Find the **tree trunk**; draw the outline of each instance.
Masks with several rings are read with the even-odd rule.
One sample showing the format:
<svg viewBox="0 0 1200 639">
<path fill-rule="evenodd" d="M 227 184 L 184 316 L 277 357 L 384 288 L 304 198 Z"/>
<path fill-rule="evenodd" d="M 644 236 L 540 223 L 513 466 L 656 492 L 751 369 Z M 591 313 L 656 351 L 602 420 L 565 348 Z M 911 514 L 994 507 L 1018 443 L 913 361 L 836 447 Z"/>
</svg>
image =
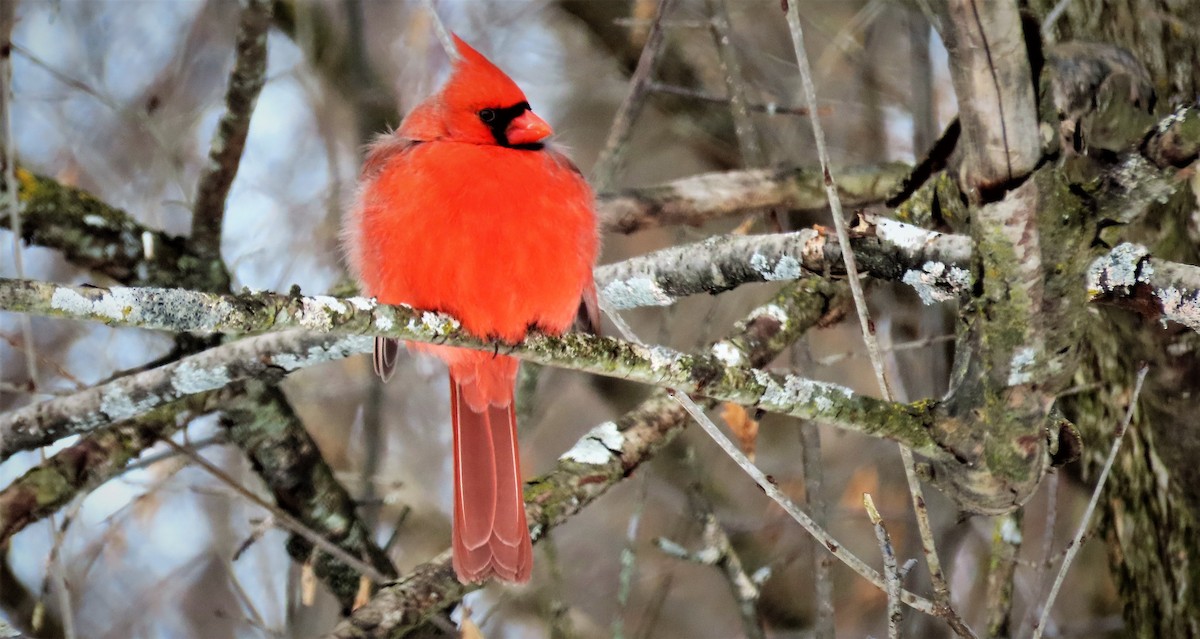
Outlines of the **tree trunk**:
<svg viewBox="0 0 1200 639">
<path fill-rule="evenodd" d="M 1174 325 L 1167 331 L 1127 310 L 1104 308 L 1086 325 L 1076 385 L 1096 389 L 1062 399 L 1060 407 L 1079 427 L 1085 443 L 1084 474 L 1095 475 L 1121 419 L 1141 361 L 1151 367 L 1135 418 L 1105 488 L 1098 520 L 1125 608 L 1124 615 L 1132 637 L 1200 637 L 1200 469 L 1194 461 L 1200 456 L 1200 431 L 1196 430 L 1197 400 L 1200 396 L 1200 341 L 1196 333 Z M 1059 17 L 1052 31 L 1058 42 L 1083 41 L 1112 43 L 1128 50 L 1148 69 L 1157 97 L 1155 112 L 1162 116 L 1178 105 L 1193 103 L 1200 80 L 1200 6 L 1195 0 L 1077 0 Z M 1196 229 L 1188 223 L 1196 208 L 1196 196 L 1182 179 L 1174 194 L 1158 197 L 1133 225 L 1108 227 L 1098 238 L 1113 244 L 1119 240 L 1143 243 L 1156 257 L 1197 263 Z M 1040 21 L 1058 2 L 1054 0 L 1030 0 L 1029 6 Z"/>
</svg>

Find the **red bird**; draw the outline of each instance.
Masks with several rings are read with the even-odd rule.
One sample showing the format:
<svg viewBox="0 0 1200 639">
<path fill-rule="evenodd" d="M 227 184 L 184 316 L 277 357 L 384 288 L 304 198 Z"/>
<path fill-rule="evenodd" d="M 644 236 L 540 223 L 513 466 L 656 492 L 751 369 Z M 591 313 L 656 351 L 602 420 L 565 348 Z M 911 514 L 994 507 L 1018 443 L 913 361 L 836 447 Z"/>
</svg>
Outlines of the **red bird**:
<svg viewBox="0 0 1200 639">
<path fill-rule="evenodd" d="M 569 160 L 544 145 L 552 127 L 532 112 L 525 96 L 511 78 L 455 35 L 460 57 L 447 84 L 411 111 L 396 132 L 381 137 L 370 147 L 362 167 L 360 197 L 345 226 L 345 249 L 364 291 L 379 301 L 444 312 L 460 320 L 465 332 L 516 344 L 531 327 L 556 335 L 567 331 L 579 316 L 594 329 L 599 319 L 592 273 L 599 246 L 592 190 Z M 527 582 L 532 569 L 532 548 L 525 515 L 514 409 L 514 384 L 519 361 L 496 353 L 414 343 L 409 348 L 441 358 L 449 367 L 454 467 L 453 565 L 460 582 L 479 582 L 493 576 L 506 581 Z M 394 339 L 376 338 L 375 369 L 386 381 L 394 367 L 398 346 Z"/>
</svg>

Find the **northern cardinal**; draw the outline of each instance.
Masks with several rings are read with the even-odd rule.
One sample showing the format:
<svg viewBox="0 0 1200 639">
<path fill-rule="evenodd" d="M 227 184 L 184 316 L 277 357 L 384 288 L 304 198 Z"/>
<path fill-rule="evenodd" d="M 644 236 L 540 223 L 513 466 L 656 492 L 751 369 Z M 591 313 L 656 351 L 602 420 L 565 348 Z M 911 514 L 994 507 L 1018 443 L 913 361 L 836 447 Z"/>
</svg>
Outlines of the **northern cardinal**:
<svg viewBox="0 0 1200 639">
<path fill-rule="evenodd" d="M 381 302 L 444 312 L 460 320 L 464 330 L 476 336 L 514 343 L 523 340 L 531 326 L 551 334 L 565 333 L 579 316 L 594 330 L 599 319 L 592 273 L 599 245 L 592 190 L 568 158 L 544 146 L 553 129 L 532 111 L 524 94 L 506 74 L 455 35 L 459 59 L 446 85 L 409 112 L 398 130 L 372 143 L 363 163 L 359 198 L 344 228 L 346 254 L 365 292 Z M 497 353 L 412 343 L 409 349 L 437 356 L 449 366 L 454 478 L 453 565 L 460 582 L 479 582 L 493 576 L 506 581 L 527 582 L 532 570 L 532 549 L 524 508 L 514 409 L 514 385 L 519 361 Z M 394 339 L 376 338 L 374 368 L 386 381 L 394 368 L 398 345 Z"/>
</svg>

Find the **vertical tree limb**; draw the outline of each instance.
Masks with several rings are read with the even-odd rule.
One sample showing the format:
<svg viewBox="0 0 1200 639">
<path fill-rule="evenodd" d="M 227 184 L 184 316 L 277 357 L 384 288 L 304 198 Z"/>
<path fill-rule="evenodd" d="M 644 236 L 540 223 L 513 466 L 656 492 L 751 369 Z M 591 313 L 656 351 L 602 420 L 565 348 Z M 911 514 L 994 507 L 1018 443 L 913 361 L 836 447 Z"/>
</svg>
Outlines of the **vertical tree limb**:
<svg viewBox="0 0 1200 639">
<path fill-rule="evenodd" d="M 219 122 L 210 149 L 208 163 L 197 185 L 193 208 L 191 243 L 195 250 L 210 259 L 219 257 L 224 215 L 228 193 L 238 170 L 257 98 L 264 84 L 267 64 L 267 34 L 270 23 L 272 4 L 269 0 L 247 0 L 241 14 L 234 66 L 231 73 L 225 97 L 226 111 Z"/>
<path fill-rule="evenodd" d="M 965 185 L 978 200 L 982 191 L 989 191 L 1026 176 L 1041 158 L 1034 84 L 1026 52 L 1018 6 L 1016 0 L 948 0 L 946 17 L 942 34 L 951 57 L 951 75 L 959 105 L 959 113 L 968 160 L 965 169 Z"/>
</svg>

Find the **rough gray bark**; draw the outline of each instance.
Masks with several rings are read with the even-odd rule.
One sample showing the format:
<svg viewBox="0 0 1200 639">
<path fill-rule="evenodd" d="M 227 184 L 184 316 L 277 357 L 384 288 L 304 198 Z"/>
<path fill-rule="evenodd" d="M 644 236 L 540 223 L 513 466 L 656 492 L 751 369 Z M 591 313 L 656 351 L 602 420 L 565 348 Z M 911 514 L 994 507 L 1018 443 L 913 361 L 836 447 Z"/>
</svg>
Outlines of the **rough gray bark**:
<svg viewBox="0 0 1200 639">
<path fill-rule="evenodd" d="M 1200 483 L 1194 459 L 1200 454 L 1200 436 L 1196 436 L 1194 417 L 1200 410 L 1196 382 L 1200 377 L 1197 335 L 1163 328 L 1130 310 L 1108 309 L 1082 326 L 1079 370 L 1075 370 L 1075 384 L 1097 384 L 1097 389 L 1061 400 L 1060 409 L 1079 426 L 1085 445 L 1085 471 L 1091 474 L 1117 427 L 1140 361 L 1151 365 L 1138 411 L 1105 490 L 1099 521 L 1123 603 L 1129 634 L 1138 637 L 1200 637 Z M 1186 0 L 1075 0 L 1051 30 L 1059 42 L 1074 40 L 1117 44 L 1148 69 L 1148 81 L 1157 94 L 1157 115 L 1169 114 L 1179 105 L 1193 103 L 1200 84 L 1200 32 L 1188 25 L 1200 24 L 1200 4 Z M 1196 206 L 1195 192 L 1183 186 L 1154 198 L 1125 226 L 1107 227 L 1101 237 L 1113 245 L 1122 240 L 1136 241 L 1155 257 L 1195 264 L 1200 254 L 1191 222 Z M 1199 133 L 1193 117 L 1182 111 L 1179 124 L 1169 136 L 1157 130 L 1145 146 L 1146 154 L 1161 167 L 1193 165 Z M 1139 142 L 1138 130 L 1130 131 L 1128 118 L 1090 118 L 1118 124 L 1103 131 L 1122 130 Z M 1091 86 L 1101 111 L 1115 93 L 1101 83 Z M 1057 3 L 1050 0 L 1032 0 L 1027 4 L 1041 17 Z M 1069 166 L 1089 175 L 1095 164 L 1091 159 L 1073 161 Z M 1150 304 L 1129 306 L 1153 317 L 1155 296 L 1143 295 Z M 1135 280 L 1129 288 L 1143 292 L 1146 284 Z M 1128 79 L 1117 78 L 1115 85 L 1128 89 Z M 1153 276 L 1171 277 L 1170 270 Z"/>
</svg>

